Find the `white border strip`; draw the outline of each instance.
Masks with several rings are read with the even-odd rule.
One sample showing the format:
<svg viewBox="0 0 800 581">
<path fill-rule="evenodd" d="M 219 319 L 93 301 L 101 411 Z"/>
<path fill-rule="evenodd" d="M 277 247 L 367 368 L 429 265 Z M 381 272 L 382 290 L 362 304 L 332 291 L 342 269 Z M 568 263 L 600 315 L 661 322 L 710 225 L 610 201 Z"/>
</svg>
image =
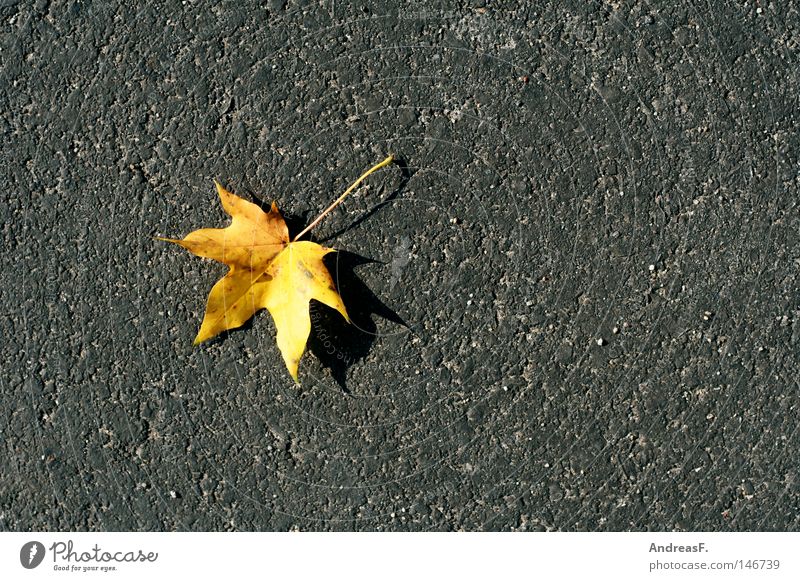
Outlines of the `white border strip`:
<svg viewBox="0 0 800 581">
<path fill-rule="evenodd" d="M 797 552 L 800 545 L 799 533 L 39 533 L 0 533 L 0 579 L 108 579 L 113 581 L 167 579 L 286 579 L 363 580 L 471 579 L 612 578 L 616 580 L 663 579 L 749 579 L 800 580 Z"/>
</svg>

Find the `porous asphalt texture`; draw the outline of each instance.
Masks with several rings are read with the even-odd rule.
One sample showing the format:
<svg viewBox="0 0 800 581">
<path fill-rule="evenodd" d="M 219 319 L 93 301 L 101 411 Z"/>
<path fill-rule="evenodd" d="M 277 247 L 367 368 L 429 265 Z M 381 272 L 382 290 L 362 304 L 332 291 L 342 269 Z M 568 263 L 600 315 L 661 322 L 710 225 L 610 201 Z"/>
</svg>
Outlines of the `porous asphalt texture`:
<svg viewBox="0 0 800 581">
<path fill-rule="evenodd" d="M 0 530 L 798 530 L 800 526 L 798 351 L 800 347 L 798 121 L 800 19 L 797 2 L 618 2 L 472 3 L 433 8 L 426 3 L 179 2 L 133 7 L 137 3 L 2 0 L 2 219 L 0 429 Z M 313 231 L 313 238 L 343 251 L 329 263 L 356 324 L 350 327 L 325 307 L 314 304 L 311 349 L 301 360 L 299 387 L 289 378 L 276 347 L 272 319 L 262 311 L 245 328 L 192 348 L 208 292 L 226 268 L 154 239 L 228 224 L 212 186 L 215 178 L 247 200 L 278 203 L 296 234 L 363 171 L 392 152 L 402 161 L 381 171 Z"/>
</svg>

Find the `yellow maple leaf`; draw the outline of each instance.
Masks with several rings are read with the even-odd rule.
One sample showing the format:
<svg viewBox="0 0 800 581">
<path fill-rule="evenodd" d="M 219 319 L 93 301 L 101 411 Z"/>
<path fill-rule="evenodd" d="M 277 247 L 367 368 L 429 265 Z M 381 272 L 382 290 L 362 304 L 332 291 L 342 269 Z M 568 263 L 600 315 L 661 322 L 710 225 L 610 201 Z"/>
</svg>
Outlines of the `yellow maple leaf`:
<svg viewBox="0 0 800 581">
<path fill-rule="evenodd" d="M 267 309 L 273 318 L 277 332 L 277 343 L 290 375 L 297 383 L 299 362 L 305 348 L 311 327 L 309 300 L 314 299 L 336 310 L 349 322 L 347 311 L 322 258 L 334 250 L 309 241 L 298 241 L 370 174 L 394 160 L 390 156 L 366 172 L 311 224 L 291 241 L 286 224 L 274 201 L 269 212 L 264 212 L 260 207 L 233 194 L 215 182 L 223 208 L 232 218 L 231 225 L 222 229 L 211 228 L 196 230 L 181 240 L 166 238 L 157 239 L 180 245 L 196 255 L 216 260 L 229 266 L 229 272 L 214 285 L 209 295 L 205 315 L 193 344 L 197 345 L 229 329 L 240 327 L 260 309 Z"/>
</svg>

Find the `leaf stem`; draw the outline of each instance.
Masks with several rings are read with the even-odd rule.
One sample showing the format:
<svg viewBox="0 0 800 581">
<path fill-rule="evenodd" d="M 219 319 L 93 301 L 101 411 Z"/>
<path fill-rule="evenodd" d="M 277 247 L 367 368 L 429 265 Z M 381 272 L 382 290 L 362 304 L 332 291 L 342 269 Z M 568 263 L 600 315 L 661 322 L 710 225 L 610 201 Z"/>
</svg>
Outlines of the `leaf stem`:
<svg viewBox="0 0 800 581">
<path fill-rule="evenodd" d="M 348 195 L 364 180 L 372 173 L 390 164 L 394 159 L 393 155 L 389 155 L 386 159 L 375 165 L 361 175 L 353 184 L 349 186 L 345 192 L 326 209 L 321 214 L 292 240 L 296 241 L 316 226 L 323 218 L 340 204 L 344 199 Z"/>
</svg>

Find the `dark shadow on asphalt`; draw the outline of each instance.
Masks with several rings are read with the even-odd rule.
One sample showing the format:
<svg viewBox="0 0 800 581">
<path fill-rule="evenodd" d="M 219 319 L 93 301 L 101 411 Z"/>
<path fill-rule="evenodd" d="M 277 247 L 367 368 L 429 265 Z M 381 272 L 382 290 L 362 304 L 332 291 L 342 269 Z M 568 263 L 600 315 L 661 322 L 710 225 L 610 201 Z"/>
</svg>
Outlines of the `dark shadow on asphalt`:
<svg viewBox="0 0 800 581">
<path fill-rule="evenodd" d="M 307 238 L 321 244 L 330 241 L 355 228 L 372 217 L 400 195 L 407 185 L 415 172 L 411 171 L 404 159 L 397 158 L 391 163 L 400 169 L 401 174 L 399 182 L 388 196 L 370 209 L 363 215 L 345 227 L 320 239 L 315 239 L 312 232 Z M 290 240 L 297 233 L 303 230 L 311 218 L 311 211 L 307 210 L 300 215 L 288 214 L 281 208 L 281 213 L 287 225 L 290 235 Z M 246 190 L 249 197 L 255 204 L 259 205 L 264 212 L 269 212 L 271 207 L 271 200 L 259 199 L 251 190 Z M 376 197 L 381 197 L 386 187 L 382 184 Z"/>
<path fill-rule="evenodd" d="M 312 330 L 308 342 L 308 348 L 330 372 L 333 378 L 345 393 L 351 393 L 346 384 L 347 370 L 367 355 L 377 336 L 377 327 L 373 319 L 373 315 L 379 316 L 391 322 L 409 328 L 404 320 L 377 297 L 355 274 L 356 267 L 366 264 L 384 264 L 379 261 L 363 257 L 350 252 L 340 251 L 329 255 L 324 259 L 331 273 L 351 319 L 350 324 L 336 311 L 315 301 L 311 303 Z"/>
<path fill-rule="evenodd" d="M 377 328 L 371 316 L 376 315 L 394 323 L 408 328 L 407 324 L 372 292 L 354 272 L 356 267 L 370 263 L 385 264 L 377 260 L 366 258 L 350 252 L 340 251 L 329 256 L 325 259 L 353 324 L 348 324 L 337 312 L 315 301 L 311 303 L 312 328 L 307 347 L 318 359 L 345 393 L 351 393 L 346 384 L 347 369 L 366 356 L 375 340 Z M 400 180 L 390 194 L 357 219 L 345 227 L 315 242 L 326 243 L 357 227 L 374 216 L 401 194 L 413 175 L 404 159 L 396 157 L 393 163 L 401 170 Z M 286 217 L 290 232 L 300 231 L 307 222 L 305 215 L 298 219 Z M 378 193 L 379 198 L 384 190 L 382 185 Z"/>
<path fill-rule="evenodd" d="M 400 181 L 390 194 L 383 200 L 370 209 L 367 213 L 360 217 L 344 228 L 337 231 L 319 240 L 320 244 L 336 238 L 348 231 L 358 227 L 361 224 L 372 217 L 399 196 L 410 180 L 413 175 L 408 166 L 406 161 L 401 158 L 396 158 L 392 163 L 400 169 L 401 173 Z M 383 192 L 383 185 L 378 194 L 378 198 Z"/>
</svg>

